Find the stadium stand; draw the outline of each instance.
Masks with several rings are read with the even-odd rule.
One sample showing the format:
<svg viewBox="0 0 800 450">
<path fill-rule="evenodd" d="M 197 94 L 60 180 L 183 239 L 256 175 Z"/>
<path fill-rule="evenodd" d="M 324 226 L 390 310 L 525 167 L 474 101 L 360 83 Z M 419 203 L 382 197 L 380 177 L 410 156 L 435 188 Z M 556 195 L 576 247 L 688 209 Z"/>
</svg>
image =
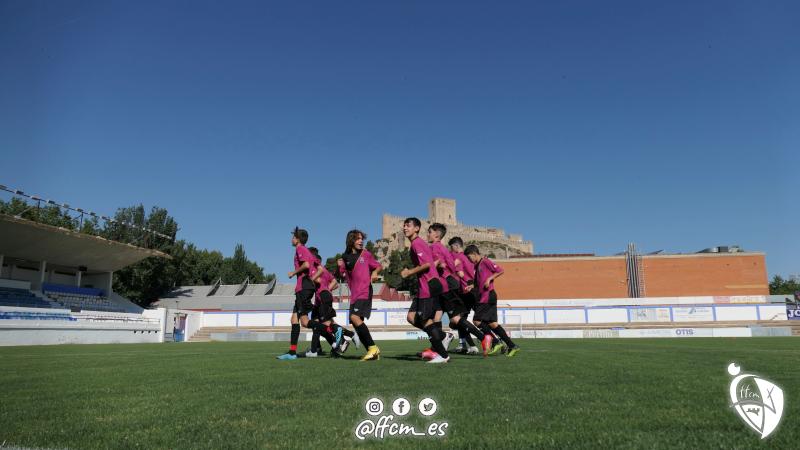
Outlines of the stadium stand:
<svg viewBox="0 0 800 450">
<path fill-rule="evenodd" d="M 126 312 L 126 310 L 117 306 L 106 296 L 102 290 L 93 288 L 85 288 L 47 283 L 42 283 L 42 291 L 46 296 L 64 307 L 75 310 L 89 310 L 113 312 Z"/>
<path fill-rule="evenodd" d="M 5 287 L 0 287 L 0 306 L 22 307 L 37 308 L 49 308 L 53 307 L 53 304 L 37 296 L 29 290 Z"/>
<path fill-rule="evenodd" d="M 0 320 L 51 320 L 74 321 L 79 320 L 66 312 L 38 312 L 19 310 L 21 311 L 0 311 Z"/>
</svg>

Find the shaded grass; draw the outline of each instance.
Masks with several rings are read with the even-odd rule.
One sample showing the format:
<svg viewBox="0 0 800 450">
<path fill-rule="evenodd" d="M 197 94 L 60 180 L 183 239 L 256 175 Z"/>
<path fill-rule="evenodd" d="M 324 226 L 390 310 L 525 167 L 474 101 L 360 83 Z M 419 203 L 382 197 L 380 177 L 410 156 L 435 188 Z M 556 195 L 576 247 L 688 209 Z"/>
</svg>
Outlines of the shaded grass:
<svg viewBox="0 0 800 450">
<path fill-rule="evenodd" d="M 708 339 L 674 339 L 520 340 L 523 350 L 516 358 L 455 356 L 447 365 L 427 365 L 408 357 L 421 348 L 423 341 L 382 342 L 383 360 L 367 364 L 356 361 L 358 350 L 351 350 L 346 361 L 323 358 L 283 362 L 273 359 L 286 348 L 285 343 L 221 343 L 0 347 L 0 444 L 56 448 L 295 448 L 328 447 L 591 448 L 797 448 L 800 436 L 795 425 L 800 417 L 800 340 L 792 338 Z M 783 387 L 787 403 L 782 427 L 763 443 L 728 407 L 728 364 L 733 361 Z M 447 421 L 450 425 L 446 437 L 438 439 L 398 438 L 360 442 L 353 437 L 354 426 L 367 417 L 363 403 L 372 395 L 383 399 L 387 411 L 393 399 L 402 395 L 414 403 L 427 395 L 437 400 L 440 410 L 430 419 L 413 413 L 402 421 L 422 429 L 431 421 Z"/>
</svg>

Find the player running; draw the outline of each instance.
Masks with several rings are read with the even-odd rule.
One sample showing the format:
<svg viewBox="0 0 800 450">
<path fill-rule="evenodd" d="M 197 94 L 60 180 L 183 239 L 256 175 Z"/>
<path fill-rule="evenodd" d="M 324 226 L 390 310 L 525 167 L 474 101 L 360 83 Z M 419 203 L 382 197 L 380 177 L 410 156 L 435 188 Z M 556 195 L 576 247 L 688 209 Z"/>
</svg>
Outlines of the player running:
<svg viewBox="0 0 800 450">
<path fill-rule="evenodd" d="M 494 287 L 494 280 L 504 273 L 502 268 L 488 258 L 481 255 L 477 246 L 470 245 L 465 249 L 464 253 L 475 265 L 476 272 L 475 277 L 479 300 L 475 308 L 475 313 L 473 318 L 474 324 L 480 327 L 485 324 L 507 344 L 508 348 L 507 356 L 513 357 L 520 349 L 510 338 L 504 329 L 497 321 L 497 297 Z"/>
<path fill-rule="evenodd" d="M 375 343 L 367 326 L 364 321 L 370 317 L 372 306 L 372 281 L 376 280 L 382 267 L 368 250 L 364 249 L 364 241 L 366 234 L 359 230 L 355 229 L 348 232 L 346 238 L 346 248 L 342 258 L 337 261 L 339 272 L 347 281 L 350 291 L 350 320 L 360 341 L 367 347 L 367 353 L 360 359 L 363 361 L 380 360 L 380 350 Z M 355 341 L 357 346 L 359 341 Z"/>
<path fill-rule="evenodd" d="M 443 331 L 434 324 L 440 321 L 442 313 L 439 297 L 443 291 L 443 284 L 438 274 L 430 246 L 419 237 L 421 222 L 415 217 L 405 219 L 403 226 L 403 233 L 409 240 L 411 245 L 410 256 L 414 267 L 402 269 L 401 274 L 402 278 L 417 277 L 418 289 L 407 315 L 408 322 L 427 333 L 431 342 L 432 351 L 425 351 L 422 356 L 429 359 L 428 363 L 445 363 L 449 361 L 449 355 L 442 342 L 444 335 Z"/>
<path fill-rule="evenodd" d="M 297 360 L 296 350 L 300 332 L 300 325 L 307 328 L 316 329 L 325 328 L 322 324 L 309 321 L 308 314 L 313 309 L 312 300 L 316 291 L 316 287 L 309 277 L 310 271 L 318 264 L 317 260 L 305 246 L 308 240 L 308 231 L 296 227 L 292 233 L 291 242 L 295 249 L 294 264 L 294 270 L 288 273 L 288 278 L 297 277 L 295 292 L 295 302 L 291 317 L 290 349 L 287 353 L 276 357 L 281 360 Z"/>
</svg>

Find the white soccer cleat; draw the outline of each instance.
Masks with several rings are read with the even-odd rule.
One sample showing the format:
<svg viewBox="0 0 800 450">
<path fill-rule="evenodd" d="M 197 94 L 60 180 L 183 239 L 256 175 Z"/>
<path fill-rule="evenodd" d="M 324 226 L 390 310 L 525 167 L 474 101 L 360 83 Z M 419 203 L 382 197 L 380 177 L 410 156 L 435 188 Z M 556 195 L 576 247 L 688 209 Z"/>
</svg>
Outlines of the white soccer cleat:
<svg viewBox="0 0 800 450">
<path fill-rule="evenodd" d="M 446 363 L 450 360 L 449 355 L 447 358 L 443 358 L 442 356 L 437 353 L 435 357 L 434 358 L 429 360 L 427 363 L 433 364 L 437 364 Z"/>
<path fill-rule="evenodd" d="M 475 346 L 470 346 L 466 353 L 470 355 L 476 355 L 481 353 L 477 347 Z"/>
<path fill-rule="evenodd" d="M 305 357 L 308 358 L 314 358 L 318 357 L 318 353 L 316 352 L 307 351 L 305 354 Z"/>
<path fill-rule="evenodd" d="M 344 339 L 339 350 L 340 353 L 345 353 L 348 348 L 351 342 L 346 339 Z"/>
<path fill-rule="evenodd" d="M 455 337 L 456 336 L 452 333 L 449 332 L 445 333 L 445 336 L 442 341 L 442 345 L 448 350 L 449 346 Z"/>
</svg>

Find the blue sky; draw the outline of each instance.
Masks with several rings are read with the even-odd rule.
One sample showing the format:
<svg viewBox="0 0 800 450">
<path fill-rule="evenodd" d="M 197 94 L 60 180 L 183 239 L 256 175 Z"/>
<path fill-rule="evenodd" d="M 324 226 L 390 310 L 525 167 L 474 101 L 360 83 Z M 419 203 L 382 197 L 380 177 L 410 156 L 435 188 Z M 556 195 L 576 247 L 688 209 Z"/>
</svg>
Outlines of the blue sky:
<svg viewBox="0 0 800 450">
<path fill-rule="evenodd" d="M 180 237 L 229 255 L 239 241 L 252 259 L 284 278 L 291 265 L 290 228 L 304 225 L 325 257 L 342 248 L 346 231 L 355 225 L 378 237 L 381 212 L 425 216 L 427 200 L 435 196 L 456 198 L 462 222 L 498 226 L 532 240 L 537 253 L 574 252 L 617 253 L 632 241 L 645 251 L 691 252 L 710 246 L 731 244 L 766 252 L 769 274 L 800 274 L 798 179 L 800 132 L 800 2 L 595 2 L 362 2 L 36 1 L 0 0 L 0 183 L 105 213 L 136 203 L 166 207 L 181 225 Z"/>
</svg>

